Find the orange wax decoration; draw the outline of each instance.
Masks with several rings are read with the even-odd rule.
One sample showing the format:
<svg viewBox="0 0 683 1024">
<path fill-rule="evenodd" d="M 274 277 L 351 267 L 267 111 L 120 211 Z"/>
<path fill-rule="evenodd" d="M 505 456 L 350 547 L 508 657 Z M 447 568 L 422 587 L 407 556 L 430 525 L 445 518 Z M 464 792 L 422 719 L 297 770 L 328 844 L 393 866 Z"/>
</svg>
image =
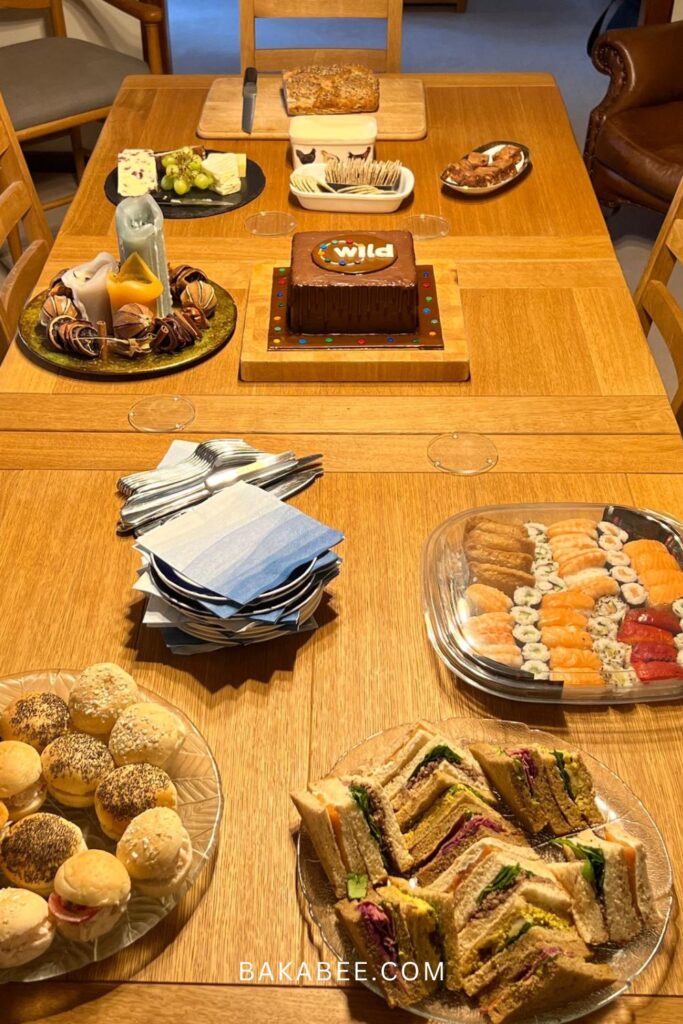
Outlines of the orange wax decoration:
<svg viewBox="0 0 683 1024">
<path fill-rule="evenodd" d="M 132 253 L 121 266 L 118 272 L 110 272 L 107 278 L 107 289 L 113 314 L 122 306 L 128 303 L 140 303 L 150 308 L 151 312 L 156 313 L 156 301 L 163 291 L 163 286 L 161 282 L 151 271 L 143 259 L 136 253 Z"/>
</svg>

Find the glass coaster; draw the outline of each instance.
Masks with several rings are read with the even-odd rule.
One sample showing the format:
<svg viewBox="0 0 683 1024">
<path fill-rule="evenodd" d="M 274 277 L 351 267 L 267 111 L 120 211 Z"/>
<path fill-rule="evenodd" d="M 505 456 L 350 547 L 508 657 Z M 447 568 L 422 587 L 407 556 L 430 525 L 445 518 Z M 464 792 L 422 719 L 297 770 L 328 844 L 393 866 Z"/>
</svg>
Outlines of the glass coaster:
<svg viewBox="0 0 683 1024">
<path fill-rule="evenodd" d="M 141 399 L 132 406 L 128 414 L 128 420 L 135 429 L 142 432 L 158 433 L 179 431 L 185 428 L 194 420 L 196 411 L 192 402 L 180 396 L 149 395 Z"/>
<path fill-rule="evenodd" d="M 245 225 L 248 231 L 257 236 L 284 236 L 292 234 L 295 230 L 297 225 L 293 217 L 288 213 L 281 211 L 261 211 L 246 218 Z"/>
<path fill-rule="evenodd" d="M 487 472 L 498 463 L 498 451 L 491 439 L 482 434 L 450 432 L 434 437 L 428 445 L 427 454 L 433 465 L 442 471 L 458 475 L 477 475 Z"/>
<path fill-rule="evenodd" d="M 402 228 L 411 232 L 416 240 L 426 240 L 445 237 L 450 233 L 450 226 L 448 222 L 445 218 L 435 215 L 421 213 L 406 217 L 401 224 Z"/>
</svg>

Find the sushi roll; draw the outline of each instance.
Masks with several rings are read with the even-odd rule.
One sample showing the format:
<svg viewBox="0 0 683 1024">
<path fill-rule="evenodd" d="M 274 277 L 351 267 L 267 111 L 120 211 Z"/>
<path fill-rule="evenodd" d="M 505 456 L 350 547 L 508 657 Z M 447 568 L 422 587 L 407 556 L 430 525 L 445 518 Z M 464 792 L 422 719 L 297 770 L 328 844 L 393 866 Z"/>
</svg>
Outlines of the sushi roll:
<svg viewBox="0 0 683 1024">
<path fill-rule="evenodd" d="M 627 658 L 630 649 L 628 645 L 617 641 L 608 637 L 596 638 L 593 645 L 594 650 L 599 656 L 606 666 L 623 666 L 627 664 Z"/>
<path fill-rule="evenodd" d="M 624 599 L 631 607 L 638 607 L 644 605 L 647 599 L 647 592 L 641 584 L 637 583 L 626 583 L 621 588 L 621 592 Z"/>
<path fill-rule="evenodd" d="M 538 622 L 539 616 L 539 612 L 534 608 L 523 605 L 521 606 L 513 607 L 509 613 L 514 623 L 521 626 L 526 625 L 533 625 Z"/>
<path fill-rule="evenodd" d="M 522 670 L 531 674 L 537 679 L 542 680 L 547 680 L 549 677 L 549 671 L 547 663 L 537 660 L 528 660 L 522 664 Z"/>
<path fill-rule="evenodd" d="M 674 614 L 683 620 L 683 597 L 681 599 L 674 601 L 672 605 L 672 610 Z"/>
<path fill-rule="evenodd" d="M 677 634 L 674 638 L 674 643 L 677 649 L 683 651 L 683 632 Z"/>
<path fill-rule="evenodd" d="M 545 524 L 538 522 L 526 522 L 524 525 L 528 535 L 531 539 L 537 540 L 545 538 L 547 536 Z"/>
<path fill-rule="evenodd" d="M 619 668 L 610 667 L 606 669 L 604 674 L 607 681 L 615 690 L 623 690 L 630 689 L 639 682 L 635 672 L 631 667 Z"/>
<path fill-rule="evenodd" d="M 541 643 L 526 643 L 522 649 L 522 655 L 526 664 L 530 661 L 546 663 L 550 660 L 550 652 L 547 646 Z"/>
<path fill-rule="evenodd" d="M 627 606 L 625 601 L 619 597 L 615 596 L 605 596 L 598 599 L 595 606 L 595 615 L 612 619 L 618 623 L 623 619 L 626 612 Z"/>
<path fill-rule="evenodd" d="M 629 540 L 629 536 L 627 532 L 612 522 L 606 521 L 602 521 L 597 524 L 600 534 L 613 536 L 619 540 L 623 545 Z"/>
<path fill-rule="evenodd" d="M 535 561 L 544 562 L 553 561 L 553 551 L 551 547 L 548 543 L 537 543 L 535 547 L 534 556 Z"/>
<path fill-rule="evenodd" d="M 517 642 L 523 645 L 538 643 L 541 638 L 540 630 L 534 625 L 529 624 L 525 625 L 516 625 L 513 629 L 513 636 Z"/>
<path fill-rule="evenodd" d="M 610 570 L 610 575 L 621 584 L 634 583 L 638 581 L 638 575 L 632 567 L 628 566 L 616 566 Z"/>
<path fill-rule="evenodd" d="M 525 606 L 535 608 L 540 605 L 542 598 L 542 591 L 538 588 L 523 586 L 515 589 L 513 597 L 515 606 Z"/>
<path fill-rule="evenodd" d="M 611 534 L 602 534 L 599 538 L 598 543 L 600 548 L 606 552 L 620 552 L 623 547 L 622 541 L 617 537 Z"/>
<path fill-rule="evenodd" d="M 609 567 L 624 566 L 630 566 L 631 561 L 628 555 L 622 550 L 618 551 L 607 551 L 607 564 Z"/>
<path fill-rule="evenodd" d="M 537 589 L 543 593 L 548 593 L 554 591 L 558 591 L 565 590 L 567 586 L 565 579 L 554 573 L 537 578 L 536 583 Z"/>
<path fill-rule="evenodd" d="M 607 637 L 612 639 L 616 638 L 618 630 L 618 624 L 615 620 L 605 616 L 595 616 L 588 620 L 586 628 L 589 633 L 595 637 Z"/>
<path fill-rule="evenodd" d="M 556 561 L 542 562 L 535 561 L 532 565 L 532 571 L 536 577 L 543 577 L 557 573 L 560 564 Z"/>
</svg>

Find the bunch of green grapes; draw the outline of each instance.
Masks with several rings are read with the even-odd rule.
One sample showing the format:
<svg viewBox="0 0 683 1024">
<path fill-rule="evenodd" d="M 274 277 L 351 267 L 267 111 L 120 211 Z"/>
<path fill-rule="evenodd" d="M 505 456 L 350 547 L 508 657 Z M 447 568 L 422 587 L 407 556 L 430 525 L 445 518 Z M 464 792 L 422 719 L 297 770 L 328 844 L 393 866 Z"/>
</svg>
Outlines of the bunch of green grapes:
<svg viewBox="0 0 683 1024">
<path fill-rule="evenodd" d="M 161 182 L 161 188 L 166 191 L 173 191 L 178 195 L 184 195 L 193 187 L 203 190 L 208 189 L 213 183 L 213 178 L 202 169 L 202 157 L 189 146 L 186 146 L 162 157 L 161 162 L 165 172 Z"/>
</svg>

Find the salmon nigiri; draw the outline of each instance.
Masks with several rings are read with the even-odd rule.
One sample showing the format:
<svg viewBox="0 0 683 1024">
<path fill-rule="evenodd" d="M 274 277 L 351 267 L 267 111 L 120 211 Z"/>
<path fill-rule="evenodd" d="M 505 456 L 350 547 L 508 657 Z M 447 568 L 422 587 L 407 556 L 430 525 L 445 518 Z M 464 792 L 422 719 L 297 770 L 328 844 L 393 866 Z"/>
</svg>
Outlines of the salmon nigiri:
<svg viewBox="0 0 683 1024">
<path fill-rule="evenodd" d="M 549 541 L 552 550 L 555 555 L 562 553 L 566 550 L 573 550 L 575 551 L 593 549 L 597 546 L 593 538 L 583 534 L 568 534 L 558 536 Z"/>
<path fill-rule="evenodd" d="M 639 573 L 642 584 L 649 588 L 661 584 L 679 582 L 681 574 L 680 570 L 663 569 L 645 569 Z"/>
<path fill-rule="evenodd" d="M 565 627 L 557 626 L 555 627 L 547 627 L 542 629 L 542 642 L 551 649 L 558 647 L 589 649 L 592 647 L 592 639 L 589 633 L 574 626 L 567 626 Z"/>
<path fill-rule="evenodd" d="M 683 597 L 683 574 L 678 574 L 678 578 L 674 581 L 658 584 L 651 588 L 649 592 L 649 604 L 653 606 L 666 605 L 670 604 L 682 597 Z"/>
<path fill-rule="evenodd" d="M 606 683 L 600 673 L 596 671 L 579 669 L 575 670 L 567 669 L 563 669 L 560 671 L 552 674 L 550 678 L 560 679 L 564 682 L 565 687 L 576 688 L 604 689 Z"/>
<path fill-rule="evenodd" d="M 540 612 L 540 624 L 542 628 L 558 626 L 563 627 L 573 626 L 584 630 L 587 622 L 587 616 L 581 611 L 576 609 L 563 607 L 551 607 L 549 608 L 542 608 Z"/>
<path fill-rule="evenodd" d="M 511 615 L 507 612 L 488 612 L 469 619 L 468 618 L 466 625 L 474 632 L 482 633 L 492 628 L 508 627 L 511 631 L 513 624 L 513 620 Z"/>
<path fill-rule="evenodd" d="M 606 596 L 615 596 L 619 591 L 619 585 L 615 579 L 607 575 L 602 575 L 587 579 L 582 579 L 580 586 L 580 593 L 590 596 L 594 601 Z M 573 590 L 570 588 L 569 593 Z"/>
<path fill-rule="evenodd" d="M 565 560 L 559 559 L 559 571 L 562 576 L 570 576 L 588 568 L 603 567 L 607 560 L 607 555 L 605 551 L 596 547 L 595 549 L 586 551 L 576 554 L 572 557 Z"/>
<path fill-rule="evenodd" d="M 550 539 L 560 535 L 573 533 L 584 534 L 597 539 L 597 532 L 596 523 L 591 520 L 583 518 L 576 518 L 557 522 L 548 527 L 547 534 Z"/>
<path fill-rule="evenodd" d="M 550 663 L 552 669 L 580 669 L 598 671 L 601 666 L 601 662 L 600 657 L 591 650 L 582 650 L 575 648 L 565 648 L 559 647 L 551 650 Z"/>
<path fill-rule="evenodd" d="M 545 594 L 542 599 L 541 605 L 542 609 L 559 607 L 572 608 L 576 610 L 585 610 L 588 612 L 592 611 L 596 600 L 589 594 L 580 589 L 560 591 Z"/>
<path fill-rule="evenodd" d="M 493 644 L 479 648 L 478 653 L 493 660 L 515 668 L 521 668 L 523 661 L 522 655 L 519 648 L 514 642 L 510 644 Z"/>
<path fill-rule="evenodd" d="M 498 589 L 482 584 L 475 583 L 465 589 L 465 598 L 476 613 L 507 612 L 512 606 L 512 599 Z"/>
</svg>

